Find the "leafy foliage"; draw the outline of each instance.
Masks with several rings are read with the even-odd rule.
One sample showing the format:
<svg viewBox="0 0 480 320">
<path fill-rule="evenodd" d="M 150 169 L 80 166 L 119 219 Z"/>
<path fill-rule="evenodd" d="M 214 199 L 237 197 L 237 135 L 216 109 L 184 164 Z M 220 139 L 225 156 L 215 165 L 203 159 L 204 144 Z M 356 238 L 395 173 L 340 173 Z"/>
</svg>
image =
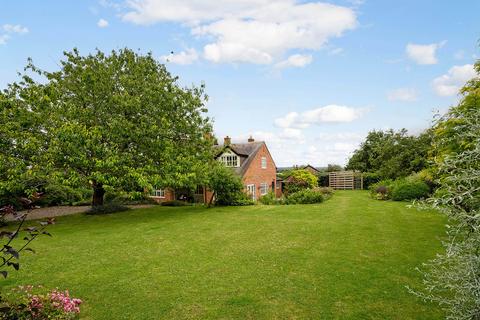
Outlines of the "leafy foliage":
<svg viewBox="0 0 480 320">
<path fill-rule="evenodd" d="M 320 203 L 324 201 L 324 197 L 322 193 L 317 190 L 311 189 L 303 189 L 289 195 L 286 200 L 286 204 L 311 204 Z"/>
<path fill-rule="evenodd" d="M 30 62 L 26 68 L 42 79 L 38 82 L 25 73 L 20 82 L 10 85 L 0 97 L 2 112 L 0 116 L 0 148 L 10 151 L 2 157 L 2 177 L 16 177 L 0 184 L 0 190 L 14 191 L 35 188 L 35 181 L 44 177 L 47 171 L 49 178 L 71 186 L 90 186 L 93 191 L 93 205 L 102 205 L 106 187 L 129 191 L 141 191 L 160 185 L 193 187 L 203 179 L 206 166 L 211 156 L 211 139 L 206 138 L 211 131 L 211 124 L 206 115 L 204 87 L 182 88 L 177 82 L 178 78 L 173 76 L 150 54 L 142 55 L 128 49 L 113 51 L 108 55 L 98 51 L 84 57 L 76 49 L 64 53 L 65 59 L 60 62 L 60 70 L 53 72 L 40 70 Z M 20 190 L 14 185 L 21 180 Z"/>
<path fill-rule="evenodd" d="M 213 190 L 215 198 L 215 203 L 219 205 L 242 205 L 247 202 L 248 198 L 243 191 L 244 187 L 239 176 L 236 175 L 231 169 L 224 166 L 216 161 L 212 161 L 209 176 L 208 186 L 210 190 Z"/>
<path fill-rule="evenodd" d="M 438 256 L 427 264 L 423 270 L 425 287 L 424 291 L 413 291 L 424 299 L 436 302 L 443 306 L 447 314 L 447 319 L 480 319 L 480 313 L 480 198 L 480 77 L 476 77 L 462 89 L 463 96 L 458 106 L 451 108 L 447 114 L 438 120 L 435 128 L 434 151 L 439 187 L 432 198 L 421 206 L 434 207 L 447 215 L 452 222 L 448 231 L 448 241 L 444 241 L 445 253 Z M 480 75 L 480 60 L 475 65 L 476 72 Z"/>
<path fill-rule="evenodd" d="M 21 286 L 14 288 L 3 297 L 1 315 L 1 319 L 13 320 L 20 319 L 42 320 L 45 319 L 56 319 L 71 320 L 79 318 L 81 299 L 71 297 L 68 291 L 60 291 L 56 289 L 51 291 L 47 290 L 41 286 L 28 286 Z"/>
<path fill-rule="evenodd" d="M 114 213 L 126 211 L 130 210 L 130 208 L 122 204 L 114 202 L 110 202 L 112 203 L 106 203 L 102 205 L 99 205 L 91 207 L 86 213 L 88 215 L 100 215 Z"/>
<path fill-rule="evenodd" d="M 288 194 L 294 193 L 301 190 L 305 189 L 314 188 L 318 186 L 318 178 L 313 174 L 307 170 L 300 169 L 290 171 L 289 177 L 285 179 L 285 193 Z"/>
<path fill-rule="evenodd" d="M 421 181 L 409 181 L 406 179 L 401 179 L 394 182 L 392 188 L 391 192 L 391 196 L 392 200 L 398 201 L 419 199 L 423 199 L 427 198 L 430 192 L 430 188 L 425 182 Z"/>
<path fill-rule="evenodd" d="M 407 176 L 414 172 L 418 172 L 428 166 L 428 153 L 431 147 L 432 135 L 431 130 L 428 130 L 418 136 L 410 136 L 405 128 L 397 132 L 392 130 L 382 131 L 372 131 L 367 135 L 366 139 L 354 153 L 350 159 L 346 167 L 347 170 L 357 170 L 363 172 L 374 173 L 381 179 L 394 179 Z"/>
<path fill-rule="evenodd" d="M 29 251 L 33 253 L 33 249 L 29 247 L 30 243 L 38 237 L 42 235 L 51 235 L 46 230 L 48 225 L 54 224 L 54 219 L 50 218 L 39 223 L 41 227 L 33 226 L 26 227 L 25 224 L 28 212 L 19 214 L 11 204 L 0 208 L 0 219 L 3 220 L 8 216 L 12 216 L 17 223 L 13 230 L 5 226 L 0 231 L 0 240 L 1 244 L 0 253 L 0 273 L 5 279 L 8 274 L 7 268 L 12 268 L 18 271 L 20 267 L 19 259 L 22 252 Z M 29 210 L 33 209 L 34 201 L 40 197 L 38 196 L 32 200 L 24 198 L 21 199 L 24 207 Z M 18 247 L 14 247 L 15 242 L 13 241 L 20 238 L 22 238 L 25 242 Z"/>
</svg>

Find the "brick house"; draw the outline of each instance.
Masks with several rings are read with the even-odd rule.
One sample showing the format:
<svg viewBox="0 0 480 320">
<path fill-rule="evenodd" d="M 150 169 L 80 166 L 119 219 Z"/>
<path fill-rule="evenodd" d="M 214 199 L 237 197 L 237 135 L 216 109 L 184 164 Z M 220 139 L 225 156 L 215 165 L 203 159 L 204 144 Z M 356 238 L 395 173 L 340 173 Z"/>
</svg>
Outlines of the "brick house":
<svg viewBox="0 0 480 320">
<path fill-rule="evenodd" d="M 276 173 L 277 169 L 274 161 L 264 141 L 256 142 L 251 136 L 246 143 L 231 143 L 231 138 L 226 136 L 223 145 L 216 145 L 215 159 L 221 162 L 227 167 L 231 168 L 241 177 L 246 193 L 250 195 L 253 200 L 258 200 L 261 196 L 266 194 L 271 191 L 278 195 Z M 156 202 L 162 202 L 176 200 L 192 200 L 197 203 L 207 203 L 211 201 L 213 194 L 210 190 L 202 186 L 198 186 L 193 195 L 177 190 L 169 188 L 154 190 L 151 196 Z"/>
<path fill-rule="evenodd" d="M 216 147 L 219 149 L 215 158 L 226 166 L 230 167 L 240 176 L 245 187 L 246 192 L 255 200 L 266 194 L 270 191 L 276 193 L 277 184 L 276 181 L 276 174 L 277 168 L 265 142 L 262 141 L 256 142 L 251 136 L 246 143 L 231 143 L 231 139 L 228 136 L 224 138 L 224 144 Z"/>
</svg>

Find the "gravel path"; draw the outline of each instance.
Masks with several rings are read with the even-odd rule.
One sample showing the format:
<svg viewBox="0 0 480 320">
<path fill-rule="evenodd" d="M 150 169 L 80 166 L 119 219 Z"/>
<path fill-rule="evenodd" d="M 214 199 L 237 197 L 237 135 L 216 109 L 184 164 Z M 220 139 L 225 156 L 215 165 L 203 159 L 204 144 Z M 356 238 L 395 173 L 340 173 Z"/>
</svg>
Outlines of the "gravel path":
<svg viewBox="0 0 480 320">
<path fill-rule="evenodd" d="M 85 212 L 91 207 L 89 206 L 57 206 L 53 207 L 48 207 L 35 209 L 31 211 L 28 215 L 26 220 L 33 220 L 54 217 L 69 215 Z M 149 208 L 155 205 L 143 204 L 145 205 L 129 205 L 128 207 L 132 209 Z M 14 220 L 10 216 L 6 220 Z"/>
</svg>

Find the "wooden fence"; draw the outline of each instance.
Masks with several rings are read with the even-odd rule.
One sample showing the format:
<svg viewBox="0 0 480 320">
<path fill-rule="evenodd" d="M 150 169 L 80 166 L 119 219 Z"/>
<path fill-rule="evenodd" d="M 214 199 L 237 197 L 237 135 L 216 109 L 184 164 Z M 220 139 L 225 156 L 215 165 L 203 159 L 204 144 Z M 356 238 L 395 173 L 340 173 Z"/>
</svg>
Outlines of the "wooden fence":
<svg viewBox="0 0 480 320">
<path fill-rule="evenodd" d="M 352 171 L 341 171 L 337 172 L 329 172 L 329 187 L 339 190 L 354 190 L 363 189 L 363 176 L 361 173 Z"/>
</svg>

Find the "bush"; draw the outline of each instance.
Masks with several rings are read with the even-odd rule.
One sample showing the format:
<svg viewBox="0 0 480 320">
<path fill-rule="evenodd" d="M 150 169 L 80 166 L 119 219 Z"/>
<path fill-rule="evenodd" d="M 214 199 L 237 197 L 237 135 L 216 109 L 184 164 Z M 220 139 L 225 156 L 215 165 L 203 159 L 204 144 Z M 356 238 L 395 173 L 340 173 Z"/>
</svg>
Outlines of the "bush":
<svg viewBox="0 0 480 320">
<path fill-rule="evenodd" d="M 363 174 L 363 188 L 367 190 L 369 190 L 371 186 L 381 181 L 381 177 L 378 174 L 374 173 L 368 173 L 368 172 Z"/>
<path fill-rule="evenodd" d="M 428 197 L 430 192 L 430 188 L 425 182 L 421 181 L 410 181 L 406 179 L 398 180 L 393 184 L 391 195 L 392 200 L 398 201 L 419 199 Z"/>
<path fill-rule="evenodd" d="M 329 187 L 329 173 L 327 172 L 322 172 L 318 174 L 318 186 L 321 187 Z"/>
<path fill-rule="evenodd" d="M 173 200 L 169 201 L 165 201 L 160 203 L 161 206 L 167 206 L 174 207 L 187 206 L 191 204 L 186 203 L 188 202 L 177 200 Z"/>
<path fill-rule="evenodd" d="M 304 189 L 309 189 L 314 188 L 318 186 L 318 178 L 313 174 L 307 170 L 302 169 L 300 170 L 295 170 L 291 171 L 290 176 L 285 179 L 285 194 L 291 194 L 297 192 Z"/>
<path fill-rule="evenodd" d="M 316 190 L 312 189 L 306 189 L 290 194 L 286 199 L 286 204 L 309 204 L 320 203 L 324 201 L 324 195 L 320 192 Z"/>
<path fill-rule="evenodd" d="M 79 318 L 81 300 L 76 298 L 71 297 L 68 291 L 60 291 L 57 289 L 49 291 L 40 286 L 20 286 L 11 290 L 0 298 L 2 306 L 0 315 L 1 319 L 39 319 L 71 319 L 71 320 Z"/>
<path fill-rule="evenodd" d="M 228 206 L 229 205 L 245 205 L 249 203 L 248 198 L 243 191 L 244 187 L 240 178 L 229 168 L 224 167 L 223 164 L 215 163 L 211 171 L 208 186 L 215 194 L 215 204 Z"/>
<path fill-rule="evenodd" d="M 273 192 L 270 192 L 260 198 L 259 201 L 261 203 L 265 205 L 280 205 L 285 204 L 285 200 L 282 196 L 282 198 L 277 198 Z"/>
<path fill-rule="evenodd" d="M 55 183 L 50 183 L 45 186 L 44 190 L 42 190 L 43 194 L 41 198 L 37 203 L 37 205 L 42 206 L 72 205 L 74 203 L 85 199 L 82 190 Z"/>
<path fill-rule="evenodd" d="M 333 194 L 334 193 L 334 189 L 329 187 L 320 187 L 313 189 L 318 192 L 319 192 L 324 195 L 325 198 L 330 198 Z"/>
<path fill-rule="evenodd" d="M 100 215 L 113 213 L 126 211 L 131 209 L 126 206 L 118 203 L 108 203 L 101 206 L 95 206 L 89 209 L 86 213 L 88 215 Z"/>
<path fill-rule="evenodd" d="M 387 200 L 391 198 L 391 193 L 393 182 L 393 180 L 388 179 L 386 180 L 382 180 L 376 183 L 372 184 L 369 188 L 371 197 L 378 200 Z"/>
</svg>

